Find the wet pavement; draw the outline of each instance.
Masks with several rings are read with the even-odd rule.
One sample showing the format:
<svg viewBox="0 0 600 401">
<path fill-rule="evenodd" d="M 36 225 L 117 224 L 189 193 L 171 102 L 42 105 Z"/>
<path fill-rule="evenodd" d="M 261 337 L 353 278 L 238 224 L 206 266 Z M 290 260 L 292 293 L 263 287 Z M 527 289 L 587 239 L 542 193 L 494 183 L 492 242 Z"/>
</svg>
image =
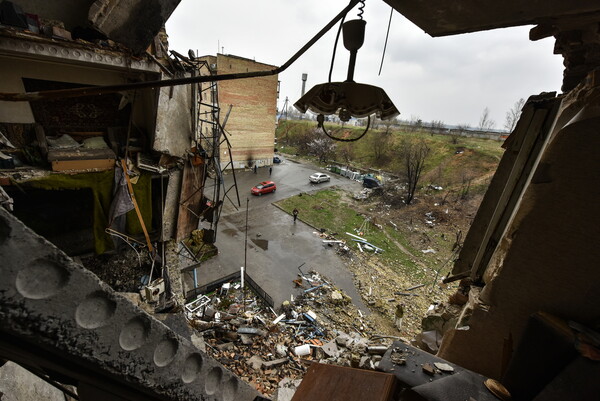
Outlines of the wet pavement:
<svg viewBox="0 0 600 401">
<path fill-rule="evenodd" d="M 360 183 L 332 174 L 330 183 L 310 184 L 307 177 L 314 172 L 323 170 L 311 166 L 293 162 L 286 159 L 284 163 L 274 166 L 270 177 L 268 168 L 262 168 L 255 174 L 251 171 L 235 172 L 242 206 L 237 210 L 229 202 L 225 203 L 218 228 L 216 244 L 220 253 L 215 257 L 201 264 L 196 270 L 196 278 L 198 286 L 204 285 L 236 271 L 246 264 L 248 274 L 272 297 L 277 307 L 292 294 L 297 294 L 302 290 L 293 288 L 292 280 L 297 279 L 299 265 L 304 273 L 314 270 L 330 278 L 336 286 L 342 289 L 352 298 L 354 303 L 364 312 L 368 312 L 353 284 L 352 274 L 345 266 L 343 261 L 336 253 L 334 248 L 322 243 L 321 239 L 314 233 L 315 229 L 298 220 L 295 224 L 292 217 L 275 206 L 271 203 L 304 192 L 308 192 L 336 185 L 358 193 L 362 187 Z M 277 189 L 275 193 L 256 196 L 250 195 L 250 188 L 259 182 L 266 180 L 276 181 Z M 248 217 L 247 248 L 244 247 L 246 222 L 246 205 L 248 205 Z M 188 289 L 192 283 L 191 274 L 185 274 L 186 286 Z M 226 188 L 231 180 L 232 176 L 226 176 Z"/>
</svg>

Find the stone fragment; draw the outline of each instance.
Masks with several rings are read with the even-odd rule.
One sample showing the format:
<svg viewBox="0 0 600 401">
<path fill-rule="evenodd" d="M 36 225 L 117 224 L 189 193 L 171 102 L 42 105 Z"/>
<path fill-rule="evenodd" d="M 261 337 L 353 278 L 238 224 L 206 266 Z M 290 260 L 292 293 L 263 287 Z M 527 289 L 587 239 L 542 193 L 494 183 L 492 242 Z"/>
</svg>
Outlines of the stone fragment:
<svg viewBox="0 0 600 401">
<path fill-rule="evenodd" d="M 429 331 L 437 331 L 441 333 L 443 331 L 443 327 L 445 322 L 444 318 L 439 314 L 431 314 L 422 319 L 422 329 L 424 332 Z"/>
<path fill-rule="evenodd" d="M 209 320 L 213 319 L 217 311 L 211 306 L 207 306 L 204 311 L 203 317 L 205 320 Z"/>
<path fill-rule="evenodd" d="M 191 338 L 191 340 L 192 344 L 202 351 L 206 353 L 206 344 L 204 340 L 204 337 L 195 333 L 192 333 Z"/>
<path fill-rule="evenodd" d="M 262 364 L 265 369 L 269 369 L 272 368 L 277 367 L 289 362 L 288 358 L 282 358 L 271 361 L 263 362 L 263 364 Z"/>
<path fill-rule="evenodd" d="M 454 372 L 454 368 L 450 365 L 445 363 L 437 362 L 435 362 L 434 365 L 437 369 L 441 370 L 441 371 L 449 373 Z"/>
<path fill-rule="evenodd" d="M 336 338 L 335 340 L 338 346 L 346 347 L 349 340 L 350 340 L 350 336 L 348 334 L 341 332 Z"/>
<path fill-rule="evenodd" d="M 282 344 L 277 344 L 276 347 L 276 354 L 282 357 L 286 356 L 288 352 L 288 347 Z"/>
<path fill-rule="evenodd" d="M 224 342 L 226 343 L 219 344 L 215 347 L 222 351 L 231 350 L 233 350 L 235 345 L 234 344 L 233 342 Z"/>
<path fill-rule="evenodd" d="M 426 363 L 422 365 L 422 368 L 423 372 L 431 376 L 434 376 L 435 372 L 435 368 L 429 363 Z"/>
<path fill-rule="evenodd" d="M 245 362 L 254 369 L 256 370 L 260 370 L 264 363 L 264 360 L 257 355 L 254 355 L 249 359 Z"/>
<path fill-rule="evenodd" d="M 339 347 L 338 349 L 335 339 L 323 345 L 321 348 L 326 355 L 330 357 L 337 357 L 340 353 Z"/>
<path fill-rule="evenodd" d="M 344 299 L 342 295 L 339 291 L 333 291 L 331 294 L 331 299 L 332 303 L 336 305 L 340 305 L 343 304 Z"/>
<path fill-rule="evenodd" d="M 254 342 L 253 337 L 252 335 L 244 334 L 240 334 L 239 336 L 241 340 L 244 345 L 252 345 Z"/>
<path fill-rule="evenodd" d="M 278 389 L 276 393 L 272 399 L 279 401 L 291 401 L 295 392 L 297 388 L 301 383 L 301 379 L 293 380 L 289 378 L 284 378 L 279 384 Z"/>
<path fill-rule="evenodd" d="M 439 332 L 435 331 L 426 331 L 421 333 L 421 339 L 423 343 L 427 346 L 430 351 L 434 353 L 438 351 L 441 341 L 442 337 Z"/>
</svg>

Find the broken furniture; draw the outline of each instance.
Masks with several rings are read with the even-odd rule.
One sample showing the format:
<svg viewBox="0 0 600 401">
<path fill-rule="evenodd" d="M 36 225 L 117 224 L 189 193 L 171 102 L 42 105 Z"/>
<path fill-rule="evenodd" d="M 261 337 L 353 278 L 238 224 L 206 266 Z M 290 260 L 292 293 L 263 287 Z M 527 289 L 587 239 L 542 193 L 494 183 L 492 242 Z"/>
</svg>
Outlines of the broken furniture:
<svg viewBox="0 0 600 401">
<path fill-rule="evenodd" d="M 109 170 L 114 168 L 116 157 L 115 153 L 103 139 L 104 132 L 88 132 L 66 133 L 56 138 L 46 137 L 43 127 L 38 124 L 35 126 L 36 137 L 41 153 L 51 165 L 53 171 Z M 80 139 L 80 141 L 75 140 L 73 137 Z"/>
<path fill-rule="evenodd" d="M 291 401 L 330 401 L 334 400 L 355 401 L 363 400 L 380 401 L 392 401 L 396 386 L 396 379 L 392 374 L 332 365 L 312 363 Z"/>
</svg>

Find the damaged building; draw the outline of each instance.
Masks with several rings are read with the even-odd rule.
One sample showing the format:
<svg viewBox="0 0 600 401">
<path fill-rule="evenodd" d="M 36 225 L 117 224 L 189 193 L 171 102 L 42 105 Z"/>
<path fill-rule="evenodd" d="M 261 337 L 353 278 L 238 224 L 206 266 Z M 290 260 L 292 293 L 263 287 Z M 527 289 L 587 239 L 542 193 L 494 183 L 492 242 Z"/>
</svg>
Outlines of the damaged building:
<svg viewBox="0 0 600 401">
<path fill-rule="evenodd" d="M 217 97 L 217 103 L 223 106 L 225 116 L 222 120 L 225 125 L 224 129 L 232 150 L 225 149 L 221 150 L 222 168 L 226 167 L 231 157 L 233 168 L 238 169 L 267 166 L 272 165 L 274 150 L 274 142 L 277 100 L 278 96 L 278 79 L 276 75 L 250 79 L 223 81 L 219 83 L 217 92 L 210 95 Z M 199 60 L 204 60 L 210 67 L 213 74 L 232 74 L 253 71 L 269 71 L 277 67 L 232 55 L 218 54 L 214 56 L 199 57 Z M 203 84 L 204 88 L 211 85 Z M 210 136 L 205 131 L 204 136 Z"/>
<path fill-rule="evenodd" d="M 173 239 L 178 243 L 204 224 L 201 239 L 212 244 L 223 194 L 219 178 L 224 168 L 271 163 L 278 68 L 226 55 L 198 57 L 170 53 L 162 27 L 178 1 L 127 1 L 43 2 L 22 0 L 0 2 L 0 90 L 1 168 L 0 248 L 2 280 L 0 284 L 0 358 L 15 362 L 79 399 L 152 400 L 259 400 L 265 397 L 207 354 L 193 340 L 146 313 L 68 256 L 88 252 L 102 253 L 123 246 L 141 246 L 154 253 L 164 267 L 165 242 Z M 339 393 L 350 399 L 453 400 L 520 400 L 597 399 L 600 350 L 598 295 L 599 181 L 598 134 L 600 130 L 600 6 L 593 1 L 548 2 L 385 1 L 433 37 L 531 24 L 530 40 L 555 37 L 555 51 L 566 59 L 562 93 L 532 94 L 514 131 L 504 145 L 506 150 L 447 282 L 460 282 L 458 315 L 439 318 L 453 321 L 434 334 L 439 347 L 436 357 L 399 340 L 383 351 L 376 372 L 311 362 L 293 400 L 328 399 Z M 245 80 L 230 81 L 251 72 L 267 78 L 262 100 L 239 115 L 260 119 L 255 135 L 261 146 L 254 154 L 242 140 L 244 121 L 223 118 Z M 283 318 L 263 323 L 275 332 Z M 315 330 L 311 315 L 305 312 L 304 324 Z M 218 95 L 213 82 L 224 80 Z M 284 353 L 292 365 L 299 359 Z"/>
</svg>

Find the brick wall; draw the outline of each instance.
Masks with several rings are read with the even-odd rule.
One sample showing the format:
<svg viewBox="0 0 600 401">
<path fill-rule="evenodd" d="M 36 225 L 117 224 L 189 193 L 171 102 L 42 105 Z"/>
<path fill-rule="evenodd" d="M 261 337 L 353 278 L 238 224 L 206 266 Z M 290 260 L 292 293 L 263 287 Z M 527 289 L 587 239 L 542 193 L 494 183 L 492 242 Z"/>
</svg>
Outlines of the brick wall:
<svg viewBox="0 0 600 401">
<path fill-rule="evenodd" d="M 219 102 L 221 109 L 221 121 L 225 118 L 226 111 L 231 103 L 233 107 L 225 128 L 229 134 L 228 138 L 232 146 L 232 156 L 235 168 L 245 168 L 253 166 L 256 162 L 260 166 L 272 164 L 276 115 L 278 75 L 273 76 L 225 81 L 219 82 Z M 269 70 L 277 67 L 260 63 L 251 60 L 233 56 L 217 54 L 217 74 Z M 229 156 L 224 154 L 224 149 L 220 149 L 223 163 L 229 162 Z"/>
</svg>

